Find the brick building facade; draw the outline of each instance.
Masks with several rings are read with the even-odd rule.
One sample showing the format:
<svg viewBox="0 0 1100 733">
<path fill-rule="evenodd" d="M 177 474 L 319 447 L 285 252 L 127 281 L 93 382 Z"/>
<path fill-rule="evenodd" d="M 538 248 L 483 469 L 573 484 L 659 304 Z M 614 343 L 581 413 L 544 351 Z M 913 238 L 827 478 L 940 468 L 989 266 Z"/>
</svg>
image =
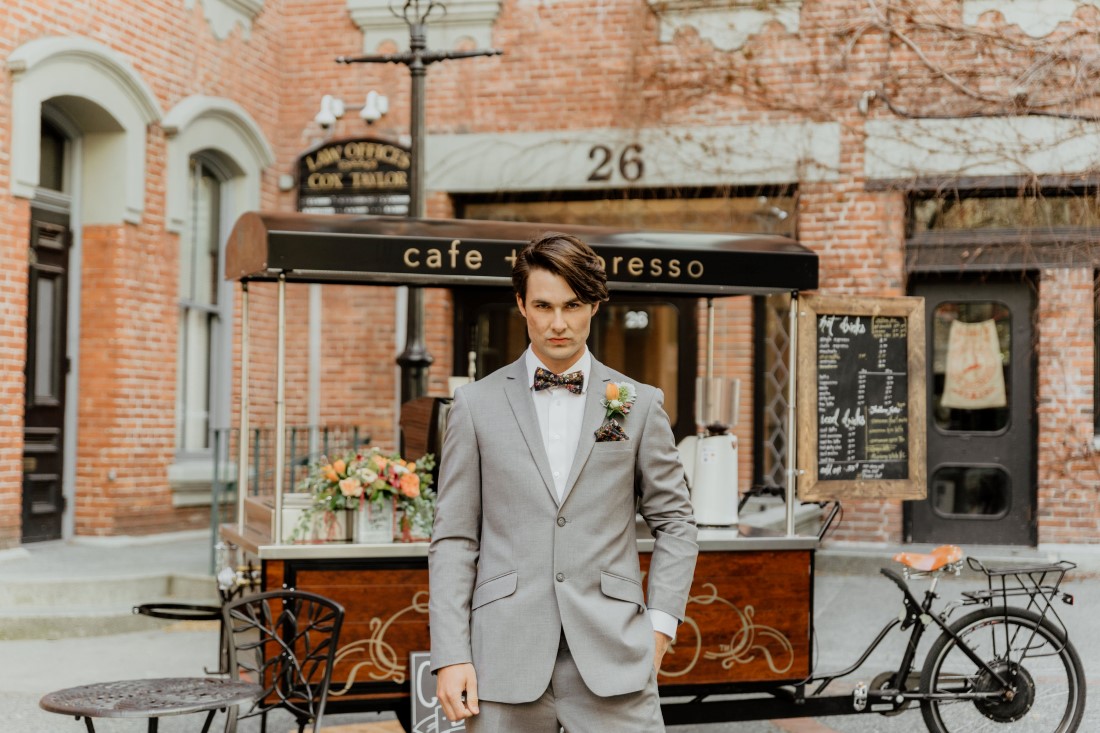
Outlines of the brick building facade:
<svg viewBox="0 0 1100 733">
<path fill-rule="evenodd" d="M 438 48 L 500 47 L 503 57 L 439 63 L 428 74 L 428 215 L 587 221 L 638 226 L 768 231 L 791 234 L 820 255 L 823 292 L 928 297 L 930 380 L 942 374 L 951 322 L 994 320 L 1011 399 L 980 411 L 933 409 L 929 443 L 930 500 L 923 509 L 892 502 L 849 502 L 837 538 L 886 542 L 933 540 L 981 527 L 985 541 L 1023 544 L 1100 542 L 1100 464 L 1095 455 L 1095 274 L 1097 72 L 1088 60 L 1100 9 L 1088 0 L 1044 8 L 1040 0 L 707 0 L 449 0 L 447 14 L 430 16 L 429 43 Z M 409 124 L 409 82 L 403 66 L 335 64 L 338 55 L 399 49 L 409 37 L 384 0 L 173 0 L 111 3 L 8 0 L 0 10 L 0 459 L 0 547 L 56 536 L 138 534 L 207 526 L 212 467 L 210 430 L 229 427 L 238 402 L 239 293 L 219 277 L 218 249 L 237 215 L 249 209 L 294 210 L 296 160 L 324 140 L 361 137 L 403 140 Z M 382 445 L 394 445 L 403 299 L 394 288 L 290 287 L 289 423 L 356 426 Z M 782 458 L 783 444 L 765 415 L 775 393 L 753 374 L 774 369 L 785 304 L 740 298 L 718 303 L 718 373 L 742 379 L 740 485 L 763 482 Z M 463 334 L 453 315 L 472 305 L 441 291 L 427 291 L 432 391 L 441 392 L 450 373 L 465 374 Z M 324 93 L 357 104 L 372 89 L 389 97 L 390 111 L 368 130 L 354 113 L 325 129 L 313 121 Z M 273 340 L 258 337 L 248 389 L 259 424 L 270 423 Z M 274 290 L 253 288 L 253 334 L 274 333 Z M 1005 455 L 1027 458 L 1005 469 Z"/>
</svg>

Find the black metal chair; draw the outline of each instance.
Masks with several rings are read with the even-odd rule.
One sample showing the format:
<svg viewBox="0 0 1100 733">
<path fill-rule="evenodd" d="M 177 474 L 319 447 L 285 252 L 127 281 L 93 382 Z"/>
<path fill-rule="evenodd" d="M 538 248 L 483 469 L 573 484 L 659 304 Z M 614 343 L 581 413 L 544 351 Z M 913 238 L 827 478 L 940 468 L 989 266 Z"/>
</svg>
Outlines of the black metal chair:
<svg viewBox="0 0 1100 733">
<path fill-rule="evenodd" d="M 281 590 L 252 595 L 228 603 L 221 609 L 227 638 L 228 670 L 232 678 L 248 680 L 262 686 L 265 692 L 248 708 L 229 712 L 239 718 L 262 715 L 262 730 L 266 731 L 267 712 L 280 708 L 289 711 L 297 720 L 299 733 L 312 721 L 314 733 L 320 730 L 344 613 L 343 607 L 328 598 L 307 592 Z"/>
</svg>

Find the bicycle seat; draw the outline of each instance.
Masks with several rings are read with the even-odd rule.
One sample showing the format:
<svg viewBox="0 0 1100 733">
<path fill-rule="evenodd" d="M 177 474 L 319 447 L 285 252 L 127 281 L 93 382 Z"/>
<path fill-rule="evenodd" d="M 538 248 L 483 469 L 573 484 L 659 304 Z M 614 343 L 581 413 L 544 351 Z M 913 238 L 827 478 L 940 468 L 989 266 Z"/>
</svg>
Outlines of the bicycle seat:
<svg viewBox="0 0 1100 733">
<path fill-rule="evenodd" d="M 961 561 L 965 555 L 959 546 L 949 545 L 943 545 L 936 548 L 927 554 L 902 552 L 895 555 L 893 559 L 911 569 L 924 572 L 931 572 Z"/>
</svg>

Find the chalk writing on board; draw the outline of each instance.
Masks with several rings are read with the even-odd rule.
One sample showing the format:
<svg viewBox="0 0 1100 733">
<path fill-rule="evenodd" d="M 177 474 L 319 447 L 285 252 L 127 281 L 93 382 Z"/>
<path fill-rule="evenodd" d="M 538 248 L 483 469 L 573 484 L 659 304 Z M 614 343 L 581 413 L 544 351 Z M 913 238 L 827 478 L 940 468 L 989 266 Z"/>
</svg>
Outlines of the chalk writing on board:
<svg viewBox="0 0 1100 733">
<path fill-rule="evenodd" d="M 909 477 L 908 352 L 907 319 L 899 316 L 822 315 L 817 320 L 817 369 L 818 473 L 820 480 L 882 480 L 905 479 Z"/>
</svg>

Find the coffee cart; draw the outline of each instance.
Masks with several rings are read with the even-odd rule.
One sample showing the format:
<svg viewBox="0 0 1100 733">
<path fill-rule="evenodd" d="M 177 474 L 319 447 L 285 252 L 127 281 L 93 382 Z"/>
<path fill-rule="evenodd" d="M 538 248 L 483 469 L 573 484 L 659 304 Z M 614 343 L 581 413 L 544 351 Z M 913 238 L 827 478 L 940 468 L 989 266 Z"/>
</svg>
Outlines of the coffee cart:
<svg viewBox="0 0 1100 733">
<path fill-rule="evenodd" d="M 249 455 L 243 444 L 238 457 L 238 522 L 221 527 L 221 535 L 257 566 L 263 591 L 288 586 L 329 596 L 347 609 L 328 707 L 329 712 L 393 710 L 410 731 L 410 653 L 429 649 L 427 544 L 294 544 L 282 542 L 285 463 L 286 285 L 292 283 L 407 285 L 453 288 L 511 288 L 511 260 L 533 235 L 552 229 L 577 235 L 593 246 L 607 265 L 609 290 L 710 298 L 787 293 L 797 300 L 799 292 L 818 287 L 817 255 L 792 240 L 776 236 L 646 231 L 486 221 L 248 213 L 237 222 L 228 242 L 225 273 L 242 287 L 241 385 L 248 385 L 252 335 L 249 330 L 249 285 L 258 282 L 276 282 L 277 297 L 274 494 L 266 501 L 249 494 Z M 785 532 L 742 528 L 701 528 L 699 560 L 684 622 L 659 678 L 667 723 L 755 717 L 795 717 L 814 713 L 780 696 L 765 695 L 755 709 L 731 706 L 711 696 L 800 686 L 811 675 L 814 557 L 819 537 L 795 534 L 796 476 L 792 468 L 785 489 Z M 249 434 L 248 389 L 241 389 L 240 435 Z M 792 356 L 788 419 L 795 426 L 795 360 Z M 638 548 L 644 572 L 654 540 L 639 539 Z M 796 430 L 788 430 L 788 455 L 795 455 Z M 707 371 L 712 367 L 713 327 L 708 334 Z M 796 338 L 796 307 L 792 307 L 791 338 Z M 643 523 L 639 537 L 649 537 Z"/>
</svg>

